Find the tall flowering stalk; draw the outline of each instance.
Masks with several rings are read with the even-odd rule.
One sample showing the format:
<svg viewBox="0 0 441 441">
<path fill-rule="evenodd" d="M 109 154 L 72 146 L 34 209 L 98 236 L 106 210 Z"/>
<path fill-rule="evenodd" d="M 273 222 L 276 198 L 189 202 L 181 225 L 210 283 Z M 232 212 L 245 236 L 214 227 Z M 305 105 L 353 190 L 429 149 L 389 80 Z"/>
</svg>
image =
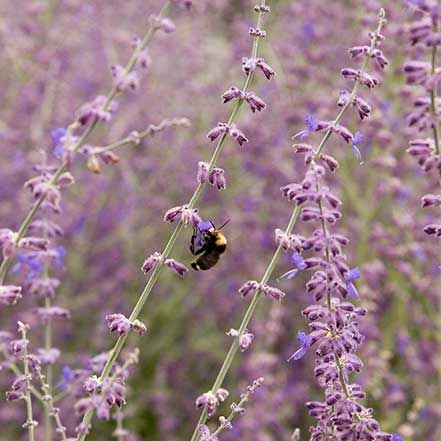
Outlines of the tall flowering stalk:
<svg viewBox="0 0 441 441">
<path fill-rule="evenodd" d="M 361 86 L 371 89 L 380 83 L 377 79 L 366 72 L 369 60 L 374 59 L 379 66 L 383 67 L 387 64 L 387 60 L 379 48 L 382 38 L 381 30 L 386 21 L 383 8 L 380 12 L 376 31 L 369 34 L 371 39 L 371 46 L 355 46 L 348 51 L 353 58 L 364 57 L 360 69 L 344 68 L 341 72 L 344 77 L 355 81 L 352 91 L 341 91 L 338 104 L 342 109 L 333 121 L 319 121 L 309 114 L 306 119 L 307 129 L 294 136 L 304 138 L 317 131 L 327 131 L 316 149 L 306 144 L 295 145 L 297 152 L 307 155 L 305 161 L 309 166 L 304 179 L 300 184 L 294 183 L 281 188 L 282 193 L 296 204 L 285 230 L 276 229 L 275 235 L 278 246 L 260 282 L 249 280 L 238 291 L 243 296 L 254 295 L 243 317 L 239 327 L 232 335 L 234 339 L 211 389 L 196 399 L 196 405 L 203 408 L 200 417 L 192 436 L 191 441 L 199 440 L 199 429 L 214 412 L 220 403 L 219 396 L 224 391 L 222 384 L 231 366 L 238 349 L 246 350 L 251 341 L 247 328 L 263 294 L 276 300 L 281 300 L 285 295 L 280 289 L 267 285 L 283 252 L 292 249 L 296 252 L 293 256 L 295 268 L 283 276 L 293 278 L 300 270 L 325 266 L 328 272 L 319 271 L 312 283 L 324 285 L 324 291 L 329 290 L 329 295 L 316 296 L 318 301 L 326 297 L 326 305 L 323 309 L 328 311 L 329 315 L 335 314 L 335 307 L 341 303 L 334 296 L 338 292 L 344 296 L 357 294 L 353 282 L 359 275 L 357 269 L 349 271 L 342 259 L 341 247 L 349 241 L 340 235 L 329 237 L 322 232 L 317 232 L 309 241 L 301 236 L 292 234 L 293 229 L 299 217 L 304 221 L 319 220 L 326 228 L 326 223 L 333 224 L 342 216 L 336 209 L 341 202 L 326 188 L 317 187 L 317 179 L 323 175 L 326 168 L 333 172 L 339 165 L 336 159 L 323 153 L 325 145 L 333 133 L 340 135 L 344 141 L 351 145 L 355 155 L 360 158 L 360 152 L 357 146 L 363 138 L 358 131 L 354 136 L 347 128 L 340 124 L 343 116 L 350 107 L 356 107 L 361 120 L 369 115 L 371 107 L 358 93 Z M 335 395 L 335 400 L 329 409 L 340 400 L 343 407 L 351 408 L 354 413 L 362 410 L 352 400 L 362 395 L 356 385 L 347 385 L 346 378 L 349 369 L 339 357 L 333 360 L 327 351 L 326 363 L 333 363 L 336 374 L 332 376 L 336 389 L 340 381 L 339 391 L 344 390 L 345 394 Z M 331 251 L 340 256 L 335 259 L 336 263 L 312 258 L 305 261 L 300 253 L 309 248 L 326 251 L 327 259 L 332 257 Z M 352 321 L 357 314 L 365 314 L 364 310 L 345 303 L 339 314 L 339 318 Z M 303 345 L 293 357 L 298 359 L 305 354 L 307 348 L 318 340 L 301 332 L 298 339 Z M 356 432 L 339 438 L 332 438 L 326 431 L 318 435 L 313 435 L 313 439 L 351 439 Z M 369 412 L 359 414 L 361 420 L 368 417 L 371 430 L 380 436 L 379 427 L 371 422 Z M 316 208 L 305 206 L 305 202 L 323 202 L 330 206 Z M 334 265 L 338 265 L 341 270 L 343 282 L 337 280 Z M 353 362 L 358 367 L 356 355 L 348 354 L 348 360 Z M 341 342 L 338 351 L 342 354 L 345 347 Z M 351 330 L 356 331 L 356 325 L 349 324 Z M 374 440 L 373 436 L 359 439 Z M 352 345 L 347 351 L 354 349 L 358 345 Z M 390 434 L 384 438 L 374 438 L 390 440 Z M 354 334 L 353 343 L 357 340 L 358 335 Z M 319 417 L 326 412 L 314 413 Z M 350 425 L 347 420 L 341 424 Z M 322 336 L 328 338 L 326 331 Z M 323 162 L 324 167 L 317 163 Z M 358 343 L 362 342 L 359 336 Z M 336 437 L 337 433 L 331 435 Z"/>
<path fill-rule="evenodd" d="M 440 28 L 441 24 L 441 5 L 437 2 L 422 0 L 416 3 L 415 21 L 409 26 L 409 34 L 411 45 L 416 47 L 418 55 L 427 56 L 427 60 L 416 60 L 408 61 L 403 65 L 403 69 L 407 84 L 415 86 L 416 94 L 413 101 L 414 110 L 407 117 L 408 126 L 416 128 L 419 133 L 429 132 L 432 137 L 414 139 L 409 142 L 408 153 L 416 159 L 420 168 L 427 176 L 430 187 L 435 186 L 439 187 L 441 171 L 440 106 L 439 94 L 441 79 L 441 70 L 438 65 L 439 51 L 441 44 Z M 436 342 L 441 345 L 441 320 L 439 314 L 439 296 L 433 298 L 434 308 L 426 307 L 428 316 L 432 319 L 435 326 Z M 421 197 L 421 208 L 441 208 L 441 195 L 432 192 Z M 425 233 L 436 238 L 441 237 L 441 222 L 437 219 L 424 227 Z M 438 374 L 437 383 L 438 388 L 435 400 L 439 400 L 441 393 L 441 353 L 436 358 L 436 369 Z M 440 436 L 441 429 L 438 429 L 436 436 Z"/>
<path fill-rule="evenodd" d="M 34 313 L 44 329 L 44 346 L 38 349 L 38 354 L 41 362 L 45 367 L 45 397 L 52 397 L 53 385 L 53 367 L 60 355 L 59 349 L 53 347 L 53 321 L 69 319 L 71 314 L 67 309 L 54 305 L 53 300 L 60 282 L 58 278 L 51 277 L 50 272 L 51 266 L 60 269 L 65 255 L 65 249 L 61 246 L 54 246 L 53 240 L 63 234 L 63 229 L 52 216 L 61 214 L 61 196 L 54 202 L 47 198 L 42 204 L 40 212 L 41 218 L 36 217 L 29 227 L 30 231 L 39 233 L 48 243 L 46 249 L 33 251 L 26 253 L 20 253 L 18 257 L 19 263 L 15 268 L 26 271 L 26 265 L 30 268 L 27 275 L 25 290 L 42 299 L 43 304 L 34 309 Z M 47 404 L 52 402 L 47 400 L 44 409 L 44 421 L 45 441 L 50 441 L 52 437 L 52 428 L 51 407 Z M 44 160 L 40 167 L 43 173 L 50 173 L 52 168 L 47 159 L 47 155 L 43 152 Z M 59 181 L 64 182 L 64 187 L 74 182 L 73 177 L 66 171 Z M 43 377 L 42 368 L 39 367 L 40 378 Z M 32 185 L 36 185 L 35 178 Z"/>
<path fill-rule="evenodd" d="M 138 317 L 160 275 L 162 269 L 164 265 L 182 277 L 188 270 L 184 265 L 169 257 L 176 242 L 183 228 L 189 225 L 194 225 L 201 231 L 205 224 L 200 217 L 196 205 L 207 183 L 214 186 L 219 190 L 224 190 L 226 185 L 224 170 L 215 166 L 226 140 L 230 137 L 234 138 L 240 146 L 249 141 L 247 137 L 235 124 L 241 108 L 245 102 L 253 113 L 263 110 L 267 105 L 254 93 L 250 90 L 256 71 L 260 71 L 269 81 L 275 74 L 274 70 L 258 54 L 259 40 L 267 35 L 261 28 L 264 16 L 270 9 L 264 0 L 253 8 L 257 14 L 256 27 L 249 28 L 249 34 L 254 38 L 250 57 L 242 58 L 242 70 L 246 77 L 242 88 L 232 87 L 222 95 L 223 102 L 236 101 L 226 123 L 220 122 L 206 135 L 211 142 L 218 139 L 217 144 L 209 162 L 199 161 L 196 179 L 198 184 L 189 202 L 181 206 L 174 207 L 167 211 L 164 217 L 164 222 L 178 222 L 162 253 L 155 252 L 145 260 L 142 269 L 145 273 L 152 272 L 136 304 L 128 318 L 121 314 L 113 314 L 106 317 L 110 330 L 119 332 L 119 336 L 97 381 L 101 385 L 108 377 L 129 335 L 129 330 L 138 328 L 142 325 Z M 85 413 L 81 423 L 78 427 L 77 441 L 84 441 L 88 434 L 95 408 L 91 407 Z"/>
<path fill-rule="evenodd" d="M 309 334 L 300 331 L 296 337 L 301 346 L 290 358 L 296 360 L 301 359 L 312 345 L 317 345 L 314 373 L 320 385 L 325 391 L 325 402 L 313 401 L 306 403 L 311 415 L 317 419 L 317 425 L 310 428 L 311 441 L 328 440 L 397 441 L 401 439 L 398 435 L 382 432 L 379 423 L 374 419 L 372 410 L 365 407 L 358 401 L 366 396 L 360 384 L 350 382 L 350 374 L 361 371 L 363 363 L 356 353 L 364 338 L 358 329 L 358 320 L 366 314 L 366 310 L 349 302 L 349 298 L 360 299 L 354 282 L 361 276 L 358 268 L 349 269 L 343 249 L 350 241 L 347 237 L 329 230 L 341 218 L 341 214 L 337 209 L 341 203 L 328 187 L 322 186 L 326 169 L 310 156 L 315 152 L 312 146 L 298 145 L 296 151 L 306 154 L 307 161 L 311 164 L 306 176 L 300 186 L 292 184 L 284 189 L 287 196 L 293 198 L 301 208 L 300 219 L 305 222 L 315 222 L 320 225 L 310 238 L 300 238 L 301 245 L 300 250 L 296 250 L 296 261 L 301 263 L 301 269 L 315 271 L 305 288 L 315 302 L 303 311 L 303 315 L 311 321 Z M 349 51 L 353 57 L 361 55 L 365 57 L 362 72 L 371 56 L 382 69 L 387 64 L 387 60 L 378 47 L 382 41 L 381 28 L 385 22 L 384 11 L 381 11 L 377 31 L 370 34 L 372 45 L 352 47 Z M 309 250 L 317 251 L 319 256 L 304 258 L 300 255 Z M 342 74 L 347 77 L 345 73 L 353 69 L 343 69 Z"/>
<path fill-rule="evenodd" d="M 415 108 L 413 112 L 408 115 L 407 120 L 409 126 L 414 127 L 420 132 L 431 130 L 432 138 L 415 139 L 409 142 L 408 153 L 417 159 L 419 165 L 424 172 L 436 171 L 439 177 L 441 170 L 441 152 L 439 128 L 439 103 L 438 92 L 440 87 L 441 75 L 438 65 L 438 48 L 441 44 L 441 39 L 439 29 L 441 21 L 441 6 L 435 2 L 421 0 L 417 4 L 420 15 L 416 21 L 410 26 L 409 32 L 412 45 L 416 45 L 430 52 L 430 61 L 409 61 L 404 64 L 403 69 L 408 84 L 423 87 L 424 94 L 416 97 L 413 103 Z M 441 207 L 441 195 L 427 194 L 422 197 L 422 208 Z M 441 238 L 441 223 L 432 223 L 423 228 L 426 234 Z"/>
<path fill-rule="evenodd" d="M 32 401 L 30 389 L 32 377 L 30 371 L 30 364 L 29 360 L 28 347 L 29 341 L 27 338 L 27 332 L 29 328 L 27 325 L 21 322 L 18 322 L 18 329 L 21 335 L 21 340 L 17 342 L 20 349 L 17 353 L 22 353 L 23 363 L 24 368 L 23 369 L 24 375 L 22 379 L 22 385 L 24 382 L 23 390 L 24 388 L 24 398 L 26 403 L 27 417 L 24 427 L 27 427 L 29 436 L 29 441 L 34 441 L 34 429 L 38 423 L 33 419 L 33 414 Z"/>
<path fill-rule="evenodd" d="M 441 153 L 439 129 L 439 103 L 438 92 L 441 79 L 441 74 L 437 65 L 438 59 L 438 48 L 441 44 L 439 29 L 441 18 L 440 5 L 425 1 L 419 1 L 418 5 L 421 16 L 410 26 L 410 36 L 412 45 L 417 45 L 430 51 L 430 61 L 410 61 L 405 63 L 403 68 L 407 83 L 411 85 L 422 86 L 426 95 L 415 97 L 414 104 L 415 110 L 408 115 L 407 121 L 409 126 L 417 128 L 419 132 L 431 130 L 433 138 L 415 139 L 409 142 L 408 153 L 416 158 L 420 167 L 424 172 L 437 171 L 438 176 L 441 170 Z M 422 197 L 422 208 L 441 206 L 441 195 L 427 194 Z M 441 237 L 441 224 L 433 223 L 426 226 L 424 230 L 427 234 Z"/>
<path fill-rule="evenodd" d="M 23 247 L 21 243 L 37 213 L 46 200 L 53 200 L 57 197 L 62 180 L 75 154 L 81 151 L 89 156 L 89 166 L 96 161 L 96 157 L 84 148 L 86 141 L 100 123 L 109 122 L 117 108 L 114 98 L 122 92 L 139 89 L 140 79 L 140 70 L 148 68 L 151 63 L 151 59 L 147 48 L 158 29 L 167 32 L 173 32 L 175 25 L 165 16 L 173 0 L 167 0 L 157 16 L 152 16 L 149 30 L 142 40 L 137 38 L 134 42 L 134 51 L 126 66 L 113 66 L 112 70 L 114 84 L 107 96 L 100 95 L 80 109 L 75 121 L 67 128 L 53 134 L 57 140 L 58 155 L 61 160 L 60 166 L 44 174 L 44 179 L 39 182 L 38 191 L 33 190 L 35 186 L 32 182 L 30 187 L 34 194 L 35 202 L 16 232 L 8 229 L 0 229 L 0 246 L 3 250 L 3 260 L 0 266 L 0 299 L 20 294 L 21 289 L 17 287 L 3 286 L 7 272 L 13 260 L 16 250 Z M 110 164 L 116 160 L 114 155 L 106 151 L 101 153 L 102 160 Z M 74 131 L 85 126 L 85 129 L 80 136 L 74 135 Z"/>
</svg>

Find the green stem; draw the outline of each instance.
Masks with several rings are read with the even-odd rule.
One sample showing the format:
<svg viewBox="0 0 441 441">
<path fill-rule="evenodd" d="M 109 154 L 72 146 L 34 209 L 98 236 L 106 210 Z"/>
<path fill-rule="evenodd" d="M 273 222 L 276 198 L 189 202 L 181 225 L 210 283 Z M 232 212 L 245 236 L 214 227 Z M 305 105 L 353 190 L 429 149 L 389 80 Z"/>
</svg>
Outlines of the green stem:
<svg viewBox="0 0 441 441">
<path fill-rule="evenodd" d="M 436 117 L 437 113 L 437 106 L 436 102 L 437 98 L 436 87 L 433 87 L 430 94 L 431 96 L 431 111 L 434 118 L 433 135 L 435 143 L 436 154 L 440 154 L 439 130 L 437 121 Z M 437 66 L 437 45 L 432 46 L 431 61 L 431 74 L 434 75 Z M 439 30 L 436 22 L 433 22 L 433 32 L 435 33 Z"/>
<path fill-rule="evenodd" d="M 140 140 L 148 136 L 151 136 L 170 127 L 175 127 L 182 126 L 189 127 L 190 123 L 186 118 L 174 118 L 170 120 L 163 120 L 159 125 L 155 125 L 151 124 L 148 128 L 139 134 L 139 140 Z M 93 153 L 97 154 L 116 149 L 125 145 L 134 143 L 134 139 L 130 136 L 125 137 L 120 140 L 106 146 L 96 147 L 94 148 Z"/>
<path fill-rule="evenodd" d="M 153 270 L 150 277 L 128 319 L 132 322 L 137 319 L 152 290 L 158 279 L 162 269 L 163 263 L 169 256 L 184 226 L 181 219 L 177 224 L 172 234 L 166 244 L 162 253 L 162 263 L 158 264 Z M 126 342 L 128 334 L 124 334 L 118 338 L 114 346 L 99 378 L 100 382 L 104 381 L 109 375 L 113 366 Z M 228 136 L 224 133 L 219 139 L 209 163 L 208 171 L 210 172 L 214 167 L 225 143 Z M 201 195 L 205 185 L 204 183 L 199 183 L 194 192 L 187 206 L 190 209 L 194 208 Z M 244 101 L 243 99 L 239 99 L 235 104 L 226 124 L 231 125 L 236 121 L 241 107 Z M 82 423 L 84 427 L 89 427 L 91 421 L 95 410 L 92 408 L 87 410 L 83 417 Z M 247 77 L 242 88 L 243 92 L 247 92 L 251 86 L 254 76 L 254 72 L 251 72 Z M 259 43 L 259 37 L 254 37 L 252 52 L 252 57 L 256 59 Z M 77 441 L 84 441 L 88 435 L 84 434 L 78 434 Z M 258 28 L 261 24 L 263 13 L 259 13 L 257 23 Z"/>
<path fill-rule="evenodd" d="M 251 394 L 249 393 L 251 392 L 248 392 L 243 395 L 243 397 L 239 402 L 237 406 L 238 408 L 242 408 L 249 399 Z M 213 438 L 220 434 L 224 429 L 225 431 L 225 425 L 220 425 L 215 431 L 212 435 Z M 237 412 L 233 411 L 231 411 L 229 415 L 226 419 L 226 422 L 230 423 L 234 418 L 236 415 L 237 417 Z"/>
<path fill-rule="evenodd" d="M 29 366 L 27 342 L 24 348 L 23 360 L 24 372 L 26 384 L 25 398 L 26 404 L 27 416 L 27 420 L 24 426 L 28 428 L 29 441 L 34 441 L 34 424 L 32 402 L 30 387 L 31 387 L 30 373 Z M 20 324 L 20 331 L 22 335 L 22 340 L 27 340 L 26 325 Z"/>
<path fill-rule="evenodd" d="M 22 223 L 16 235 L 15 246 L 26 233 L 31 223 L 42 204 L 46 198 L 46 194 L 43 193 L 37 200 Z M 155 26 L 152 26 L 143 39 L 139 48 L 135 49 L 125 68 L 125 73 L 130 73 L 134 68 L 136 63 L 138 52 L 148 46 L 152 39 L 157 29 Z M 94 119 L 92 123 L 86 129 L 72 148 L 75 153 L 84 145 L 89 136 L 94 130 L 98 124 L 98 119 Z M 4 281 L 8 270 L 12 262 L 13 256 L 8 256 L 10 257 L 4 258 L 0 266 L 0 286 Z M 63 161 L 50 180 L 48 185 L 52 185 L 56 184 L 59 177 L 66 169 L 69 165 L 67 161 Z M 102 109 L 107 109 L 110 104 L 118 93 L 114 85 L 107 96 L 107 97 Z M 164 17 L 171 4 L 171 0 L 167 0 L 158 15 L 159 20 Z"/>
<path fill-rule="evenodd" d="M 123 431 L 124 430 L 123 423 L 123 415 L 121 410 L 118 410 L 116 416 L 116 423 L 117 437 L 118 441 L 124 441 L 126 437 L 124 436 Z"/>
<path fill-rule="evenodd" d="M 52 437 L 52 422 L 50 414 L 51 411 L 48 406 L 44 406 L 44 417 L 45 441 L 51 441 Z M 48 318 L 45 328 L 44 332 L 45 336 L 45 349 L 50 350 L 52 346 L 52 322 L 50 318 Z M 49 395 L 52 393 L 52 385 L 53 369 L 51 364 L 48 364 L 46 371 L 46 375 L 47 391 Z M 47 308 L 51 307 L 51 301 L 48 297 L 45 300 L 45 307 Z"/>
<path fill-rule="evenodd" d="M 431 112 L 433 116 L 434 122 L 433 130 L 433 134 L 435 145 L 435 152 L 438 156 L 441 152 L 440 145 L 440 141 L 439 128 L 437 118 L 437 94 L 436 87 L 433 87 L 430 92 L 431 100 Z M 432 46 L 431 59 L 431 75 L 435 74 L 437 67 L 437 45 Z M 437 372 L 439 382 L 441 379 L 441 354 L 438 358 L 439 360 Z M 438 26 L 437 22 L 433 19 L 433 32 L 436 33 L 438 32 Z M 441 383 L 440 381 L 438 386 L 440 397 L 441 395 Z M 435 322 L 435 323 L 440 330 L 439 324 Z M 438 4 L 441 2 L 438 0 Z"/>
<path fill-rule="evenodd" d="M 59 409 L 56 409 L 54 405 L 54 400 L 49 388 L 49 384 L 46 382 L 41 370 L 41 367 L 37 367 L 36 372 L 41 384 L 42 390 L 44 394 L 45 400 L 45 406 L 48 410 L 48 415 L 50 419 L 51 415 L 54 419 L 57 430 L 57 433 L 59 433 L 61 437 L 62 441 L 67 441 L 66 430 L 64 426 L 62 425 L 61 420 L 59 414 Z"/>
<path fill-rule="evenodd" d="M 52 437 L 52 428 L 51 409 L 48 405 L 44 405 L 44 441 L 51 441 Z M 45 324 L 44 325 L 44 346 L 46 351 L 49 351 L 52 347 L 52 320 L 49 315 Z M 49 363 L 46 368 L 46 382 L 41 382 L 46 386 L 45 395 L 50 397 L 52 393 L 52 381 L 53 369 L 52 364 Z M 49 263 L 45 260 L 43 276 L 46 280 L 49 276 Z M 44 300 L 44 307 L 49 309 L 52 305 L 51 298 L 47 297 Z M 44 220 L 48 220 L 48 214 L 47 209 L 44 212 Z M 47 234 L 45 231 L 44 238 L 47 239 Z M 40 371 L 40 379 L 43 380 Z"/>
</svg>

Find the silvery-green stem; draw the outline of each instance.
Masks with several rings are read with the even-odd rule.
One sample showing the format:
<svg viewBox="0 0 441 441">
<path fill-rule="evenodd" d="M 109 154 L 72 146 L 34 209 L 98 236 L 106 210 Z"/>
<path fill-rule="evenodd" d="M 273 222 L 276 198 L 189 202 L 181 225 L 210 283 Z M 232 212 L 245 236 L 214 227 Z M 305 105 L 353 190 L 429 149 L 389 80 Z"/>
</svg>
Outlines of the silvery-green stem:
<svg viewBox="0 0 441 441">
<path fill-rule="evenodd" d="M 37 367 L 36 370 L 38 378 L 39 378 L 44 396 L 45 408 L 49 409 L 48 410 L 48 416 L 53 418 L 57 429 L 57 433 L 59 433 L 62 441 L 67 441 L 66 430 L 64 426 L 62 425 L 61 420 L 59 414 L 59 410 L 55 408 L 54 404 L 54 400 L 50 390 L 49 385 L 46 380 L 41 371 L 41 367 Z"/>
<path fill-rule="evenodd" d="M 24 371 L 26 386 L 25 394 L 26 408 L 27 419 L 24 425 L 28 430 L 29 441 L 34 441 L 34 427 L 35 423 L 33 417 L 33 412 L 31 392 L 30 390 L 31 386 L 31 381 L 28 356 L 27 342 L 24 347 L 23 361 Z M 23 340 L 27 340 L 26 326 L 20 324 L 20 329 L 21 335 Z"/>
</svg>

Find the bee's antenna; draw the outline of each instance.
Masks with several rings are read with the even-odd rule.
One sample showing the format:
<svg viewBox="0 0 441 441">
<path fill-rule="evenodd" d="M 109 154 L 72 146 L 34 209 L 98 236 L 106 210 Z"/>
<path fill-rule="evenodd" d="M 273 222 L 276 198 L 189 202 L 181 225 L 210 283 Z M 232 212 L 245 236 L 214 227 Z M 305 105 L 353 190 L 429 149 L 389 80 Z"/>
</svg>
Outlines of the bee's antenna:
<svg viewBox="0 0 441 441">
<path fill-rule="evenodd" d="M 225 223 L 221 225 L 218 229 L 219 230 L 220 230 L 229 223 L 231 219 L 229 219 L 225 222 L 223 222 Z"/>
</svg>

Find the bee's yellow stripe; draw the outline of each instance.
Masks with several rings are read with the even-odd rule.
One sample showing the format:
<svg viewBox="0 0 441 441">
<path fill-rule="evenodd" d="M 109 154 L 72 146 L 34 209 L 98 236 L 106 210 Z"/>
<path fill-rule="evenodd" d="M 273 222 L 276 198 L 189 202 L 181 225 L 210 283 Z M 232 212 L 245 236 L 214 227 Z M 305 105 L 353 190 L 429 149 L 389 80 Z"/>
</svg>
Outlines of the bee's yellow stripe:
<svg viewBox="0 0 441 441">
<path fill-rule="evenodd" d="M 216 245 L 219 246 L 226 245 L 227 243 L 227 241 L 224 235 L 220 234 L 219 234 L 215 242 Z"/>
</svg>

